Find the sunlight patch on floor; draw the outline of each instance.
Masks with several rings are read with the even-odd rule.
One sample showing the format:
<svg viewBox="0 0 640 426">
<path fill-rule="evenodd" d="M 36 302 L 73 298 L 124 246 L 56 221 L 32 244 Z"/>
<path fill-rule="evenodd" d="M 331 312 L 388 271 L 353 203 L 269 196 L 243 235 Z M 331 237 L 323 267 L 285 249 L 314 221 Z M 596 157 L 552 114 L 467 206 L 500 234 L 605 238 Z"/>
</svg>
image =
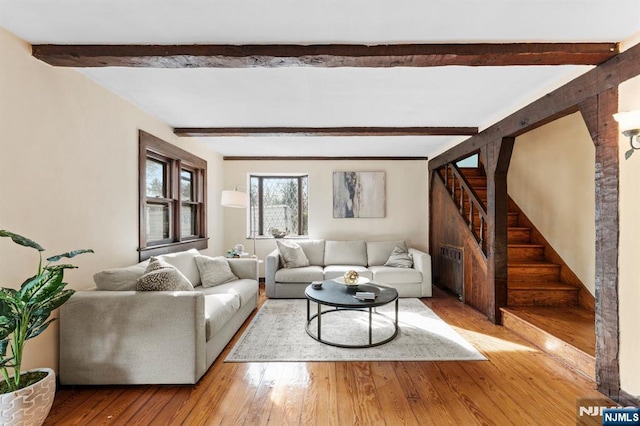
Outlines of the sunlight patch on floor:
<svg viewBox="0 0 640 426">
<path fill-rule="evenodd" d="M 486 353 L 497 352 L 540 352 L 537 348 L 533 347 L 481 333 L 457 327 L 454 327 L 458 333 L 482 352 Z"/>
</svg>

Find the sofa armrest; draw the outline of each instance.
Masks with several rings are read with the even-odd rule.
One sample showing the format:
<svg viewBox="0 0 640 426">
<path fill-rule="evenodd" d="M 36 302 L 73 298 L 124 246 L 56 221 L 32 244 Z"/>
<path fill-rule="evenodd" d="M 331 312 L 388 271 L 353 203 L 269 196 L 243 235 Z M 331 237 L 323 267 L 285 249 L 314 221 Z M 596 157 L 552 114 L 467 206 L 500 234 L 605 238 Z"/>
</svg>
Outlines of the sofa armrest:
<svg viewBox="0 0 640 426">
<path fill-rule="evenodd" d="M 414 264 L 414 268 L 420 272 L 421 272 L 423 280 L 422 283 L 422 297 L 432 297 L 432 281 L 431 262 L 431 258 L 429 254 L 419 250 L 413 248 L 409 248 L 409 254 L 412 256 Z"/>
<path fill-rule="evenodd" d="M 249 279 L 258 280 L 258 258 L 227 258 L 232 271 L 238 278 L 245 279 Z"/>
<path fill-rule="evenodd" d="M 280 258 L 279 251 L 276 249 L 267 255 L 265 259 L 265 293 L 267 297 L 275 297 L 275 275 L 277 271 L 280 267 Z"/>
<path fill-rule="evenodd" d="M 61 384 L 166 384 L 195 383 L 206 371 L 206 345 L 204 303 L 204 294 L 195 291 L 157 292 L 114 291 L 78 291 L 60 309 L 60 362 L 59 375 Z"/>
</svg>

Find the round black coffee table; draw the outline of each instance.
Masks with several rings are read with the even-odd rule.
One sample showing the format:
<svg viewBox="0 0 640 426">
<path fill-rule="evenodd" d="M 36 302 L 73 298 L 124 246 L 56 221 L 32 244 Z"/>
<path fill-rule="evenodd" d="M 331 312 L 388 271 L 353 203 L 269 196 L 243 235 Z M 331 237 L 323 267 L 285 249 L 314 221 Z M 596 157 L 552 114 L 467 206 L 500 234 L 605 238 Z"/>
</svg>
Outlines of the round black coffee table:
<svg viewBox="0 0 640 426">
<path fill-rule="evenodd" d="M 384 344 L 394 339 L 398 333 L 398 294 L 396 289 L 371 283 L 358 285 L 357 288 L 349 288 L 343 284 L 338 283 L 332 280 L 324 280 L 320 289 L 314 289 L 310 284 L 305 290 L 305 295 L 307 299 L 307 322 L 305 328 L 309 336 L 322 343 L 338 347 L 353 348 L 363 348 L 372 347 Z M 331 313 L 338 313 L 345 310 L 360 311 L 368 309 L 369 316 L 369 344 L 355 345 L 333 342 L 322 338 L 322 316 Z M 372 330 L 372 318 L 374 314 L 382 318 L 388 319 L 394 325 L 394 331 L 391 336 L 379 341 L 373 341 Z M 395 301 L 395 320 L 383 314 L 375 312 L 375 308 L 390 303 Z M 374 300 L 362 300 L 354 298 L 356 291 L 371 292 L 377 294 Z M 310 323 L 317 317 L 317 329 L 315 334 L 311 331 Z M 311 315 L 310 302 L 315 302 L 317 306 L 317 314 Z M 336 308 L 335 309 L 322 311 L 322 305 Z"/>
</svg>

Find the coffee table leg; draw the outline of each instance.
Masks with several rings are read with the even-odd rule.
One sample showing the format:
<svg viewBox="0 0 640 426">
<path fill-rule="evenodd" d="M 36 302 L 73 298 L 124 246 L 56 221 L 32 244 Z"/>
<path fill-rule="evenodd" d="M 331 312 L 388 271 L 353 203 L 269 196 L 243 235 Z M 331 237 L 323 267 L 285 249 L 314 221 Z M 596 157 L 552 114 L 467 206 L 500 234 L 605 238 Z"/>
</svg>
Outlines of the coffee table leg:
<svg viewBox="0 0 640 426">
<path fill-rule="evenodd" d="M 398 313 L 399 309 L 398 308 L 399 299 L 397 298 L 396 297 L 395 306 L 395 321 L 396 331 L 398 327 Z"/>
<path fill-rule="evenodd" d="M 369 307 L 369 345 L 373 344 L 372 343 L 372 309 L 373 308 Z"/>
<path fill-rule="evenodd" d="M 317 303 L 317 319 L 318 327 L 317 334 L 318 340 L 321 340 L 321 317 L 322 319 L 321 310 L 321 304 L 319 303 Z"/>
</svg>

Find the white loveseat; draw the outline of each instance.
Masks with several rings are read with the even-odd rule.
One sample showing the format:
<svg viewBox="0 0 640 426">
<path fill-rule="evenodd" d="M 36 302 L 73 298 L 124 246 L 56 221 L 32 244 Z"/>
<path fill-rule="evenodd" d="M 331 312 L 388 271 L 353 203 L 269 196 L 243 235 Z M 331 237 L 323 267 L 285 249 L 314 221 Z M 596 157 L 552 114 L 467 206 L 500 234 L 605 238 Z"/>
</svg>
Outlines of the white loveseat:
<svg viewBox="0 0 640 426">
<path fill-rule="evenodd" d="M 384 266 L 396 246 L 406 246 L 404 241 L 367 241 L 301 240 L 295 239 L 295 243 L 301 247 L 309 262 L 309 266 L 290 268 L 285 268 L 278 248 L 265 258 L 265 287 L 267 298 L 303 298 L 305 288 L 313 281 L 327 280 L 342 277 L 347 270 L 355 270 L 361 276 L 381 284 L 392 286 L 397 289 L 400 297 L 430 297 L 432 293 L 431 270 L 431 260 L 429 254 L 413 248 L 406 249 L 413 261 L 413 267 L 407 268 Z"/>
<path fill-rule="evenodd" d="M 125 268 L 120 268 L 99 272 L 93 279 L 104 288 L 108 285 L 110 290 L 91 289 L 76 292 L 60 310 L 60 361 L 59 376 L 61 384 L 70 385 L 139 384 L 194 384 L 201 378 L 257 305 L 258 297 L 257 262 L 253 259 L 228 259 L 231 270 L 239 279 L 207 288 L 201 286 L 199 272 L 194 260 L 195 250 L 160 257 L 175 266 L 194 286 L 193 291 L 137 291 L 130 289 L 135 280 L 144 273 L 147 262 Z"/>
</svg>

